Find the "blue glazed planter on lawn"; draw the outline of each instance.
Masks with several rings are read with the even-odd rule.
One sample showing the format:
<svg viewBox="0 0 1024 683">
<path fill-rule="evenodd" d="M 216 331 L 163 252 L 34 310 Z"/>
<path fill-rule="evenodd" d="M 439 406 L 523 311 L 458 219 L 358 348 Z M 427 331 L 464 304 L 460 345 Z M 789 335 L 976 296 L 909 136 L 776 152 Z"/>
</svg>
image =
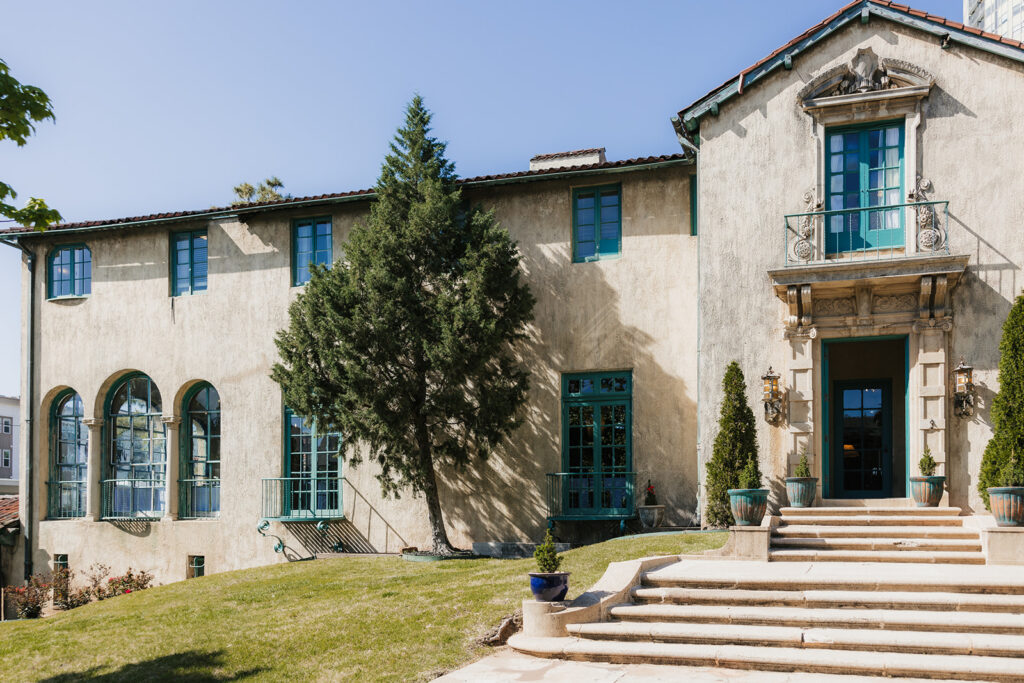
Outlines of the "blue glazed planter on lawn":
<svg viewBox="0 0 1024 683">
<path fill-rule="evenodd" d="M 759 526 L 766 511 L 768 489 L 731 489 L 727 491 L 729 496 L 731 509 L 736 526 Z"/>
<path fill-rule="evenodd" d="M 815 477 L 788 477 L 785 479 L 787 495 L 791 507 L 803 508 L 811 506 L 815 497 L 818 479 Z"/>
<path fill-rule="evenodd" d="M 530 588 L 536 600 L 548 602 L 559 601 L 564 598 L 568 590 L 568 582 L 569 572 L 538 573 L 530 573 Z"/>
<path fill-rule="evenodd" d="M 1024 487 L 995 487 L 987 489 L 990 502 L 990 508 L 998 527 L 1019 527 L 1024 526 Z"/>
</svg>

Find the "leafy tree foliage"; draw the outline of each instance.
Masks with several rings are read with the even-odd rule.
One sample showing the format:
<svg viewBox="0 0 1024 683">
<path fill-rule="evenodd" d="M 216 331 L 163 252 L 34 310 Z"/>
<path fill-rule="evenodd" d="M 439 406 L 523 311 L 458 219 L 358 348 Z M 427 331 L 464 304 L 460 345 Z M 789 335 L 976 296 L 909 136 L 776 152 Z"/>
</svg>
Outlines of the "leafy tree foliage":
<svg viewBox="0 0 1024 683">
<path fill-rule="evenodd" d="M 283 183 L 276 175 L 259 182 L 255 187 L 248 182 L 244 182 L 234 187 L 233 191 L 237 199 L 231 206 L 236 206 L 256 202 L 262 202 L 277 201 L 291 197 L 291 194 L 283 194 L 279 191 L 285 187 Z"/>
<path fill-rule="evenodd" d="M 7 64 L 0 59 L 0 140 L 11 140 L 20 147 L 25 145 L 28 139 L 35 131 L 35 124 L 47 119 L 54 120 L 51 102 L 46 93 L 37 87 L 21 83 L 11 75 Z M 0 181 L 0 215 L 13 220 L 21 225 L 41 230 L 62 220 L 60 213 L 48 207 L 44 200 L 32 196 L 21 210 L 9 203 L 18 197 L 12 186 Z"/>
<path fill-rule="evenodd" d="M 1024 391 L 1024 294 L 1017 297 L 1004 324 L 1000 347 L 1000 358 L 998 368 L 999 389 L 992 401 L 991 414 L 994 432 L 984 451 L 978 482 L 978 490 L 987 508 L 989 504 L 988 488 L 1003 486 L 1024 486 Z"/>
<path fill-rule="evenodd" d="M 740 476 L 753 460 L 753 468 L 748 474 L 748 479 L 755 476 L 758 483 L 761 477 L 757 462 L 757 451 L 754 414 L 747 401 L 745 380 L 741 368 L 734 360 L 727 367 L 723 380 L 723 401 L 720 412 L 719 430 L 714 441 L 712 459 L 707 463 L 705 520 L 708 525 L 714 527 L 731 526 L 734 522 L 729 503 L 728 489 L 740 488 Z"/>
<path fill-rule="evenodd" d="M 286 402 L 294 410 L 345 434 L 346 458 L 355 465 L 366 455 L 381 469 L 378 478 L 386 496 L 408 489 L 425 497 L 435 553 L 452 553 L 440 507 L 437 479 L 438 466 L 461 468 L 483 458 L 519 424 L 518 413 L 528 390 L 528 375 L 515 360 L 514 347 L 532 316 L 534 298 L 521 278 L 519 250 L 506 231 L 497 225 L 493 213 L 464 206 L 452 163 L 445 158 L 445 145 L 429 135 L 431 115 L 418 95 L 407 107 L 405 124 L 395 135 L 376 186 L 377 201 L 372 205 L 367 223 L 353 228 L 344 256 L 329 269 L 316 268 L 309 283 L 290 308 L 290 326 L 276 336 L 281 359 L 272 376 L 281 385 Z"/>
</svg>

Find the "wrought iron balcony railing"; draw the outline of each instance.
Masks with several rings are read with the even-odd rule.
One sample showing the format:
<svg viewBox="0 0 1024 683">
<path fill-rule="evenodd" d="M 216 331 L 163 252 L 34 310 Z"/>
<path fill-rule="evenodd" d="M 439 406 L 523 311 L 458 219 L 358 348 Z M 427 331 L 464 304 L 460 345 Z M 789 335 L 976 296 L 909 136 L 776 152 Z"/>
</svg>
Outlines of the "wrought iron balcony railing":
<svg viewBox="0 0 1024 683">
<path fill-rule="evenodd" d="M 560 472 L 547 474 L 547 504 L 549 520 L 574 520 L 627 519 L 635 516 L 634 499 L 636 472 Z"/>
<path fill-rule="evenodd" d="M 101 518 L 111 520 L 152 520 L 162 518 L 165 509 L 166 481 L 162 479 L 109 479 L 101 482 Z"/>
<path fill-rule="evenodd" d="M 205 519 L 218 517 L 220 512 L 220 479 L 206 478 L 204 479 L 185 479 L 179 480 L 179 507 L 178 518 L 183 519 Z"/>
<path fill-rule="evenodd" d="M 314 521 L 343 518 L 343 477 L 299 477 L 263 479 L 262 504 L 262 519 L 282 521 Z"/>
<path fill-rule="evenodd" d="M 948 254 L 948 201 L 919 201 L 910 203 L 871 207 L 803 212 L 785 215 L 785 266 L 796 266 L 849 261 L 879 261 L 934 254 Z"/>
<path fill-rule="evenodd" d="M 84 517 L 86 508 L 86 481 L 47 481 L 47 519 L 68 519 Z"/>
</svg>

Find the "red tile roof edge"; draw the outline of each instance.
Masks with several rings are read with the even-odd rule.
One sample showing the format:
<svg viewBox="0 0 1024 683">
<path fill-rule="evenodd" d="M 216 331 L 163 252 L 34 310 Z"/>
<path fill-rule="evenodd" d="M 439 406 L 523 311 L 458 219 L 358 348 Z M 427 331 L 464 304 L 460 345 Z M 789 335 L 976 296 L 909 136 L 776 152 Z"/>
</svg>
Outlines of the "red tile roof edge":
<svg viewBox="0 0 1024 683">
<path fill-rule="evenodd" d="M 215 214 L 229 214 L 236 211 L 263 208 L 285 208 L 291 204 L 360 197 L 368 199 L 375 196 L 375 189 L 363 189 L 354 191 L 290 198 L 276 201 L 256 202 L 234 206 L 213 208 L 205 210 L 180 211 L 104 220 L 73 222 L 49 227 L 44 233 L 19 227 L 0 230 L 0 235 L 20 235 L 24 236 L 43 235 L 55 231 L 112 226 L 144 222 L 158 222 L 172 219 Z M 464 185 L 542 176 L 620 168 L 632 166 L 687 160 L 687 154 L 676 153 L 589 164 L 577 165 L 464 178 L 457 181 L 458 185 Z"/>
<path fill-rule="evenodd" d="M 17 495 L 5 496 L 0 497 L 0 528 L 1 528 L 19 519 L 19 499 Z"/>
</svg>

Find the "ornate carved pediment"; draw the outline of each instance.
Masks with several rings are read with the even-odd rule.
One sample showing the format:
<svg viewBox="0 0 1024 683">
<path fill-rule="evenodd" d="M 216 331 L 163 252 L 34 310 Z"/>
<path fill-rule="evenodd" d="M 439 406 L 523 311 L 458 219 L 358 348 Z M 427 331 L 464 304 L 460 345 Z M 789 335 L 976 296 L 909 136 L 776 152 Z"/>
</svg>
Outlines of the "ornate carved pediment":
<svg viewBox="0 0 1024 683">
<path fill-rule="evenodd" d="M 902 89 L 924 90 L 922 97 L 936 80 L 929 72 L 915 65 L 899 60 L 888 58 L 879 58 L 871 48 L 861 48 L 848 64 L 839 65 L 812 79 L 799 93 L 800 102 L 806 107 L 814 106 L 816 100 L 823 98 L 864 95 Z"/>
</svg>

